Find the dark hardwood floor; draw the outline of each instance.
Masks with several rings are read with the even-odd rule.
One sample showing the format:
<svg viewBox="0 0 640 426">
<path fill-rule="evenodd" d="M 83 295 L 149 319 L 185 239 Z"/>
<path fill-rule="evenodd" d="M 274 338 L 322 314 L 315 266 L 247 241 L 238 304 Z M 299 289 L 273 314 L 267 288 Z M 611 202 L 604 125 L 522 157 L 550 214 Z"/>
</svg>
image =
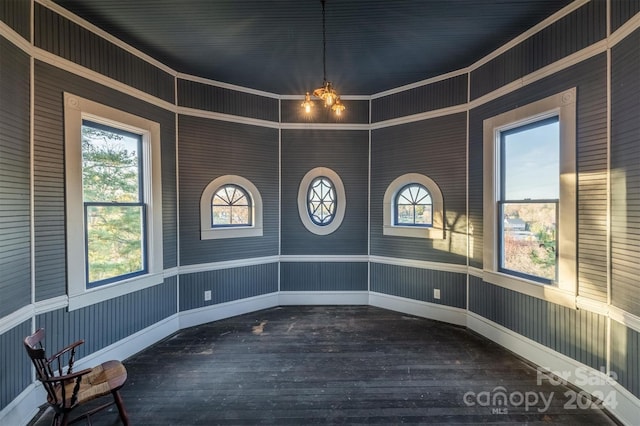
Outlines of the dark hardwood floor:
<svg viewBox="0 0 640 426">
<path fill-rule="evenodd" d="M 463 328 L 368 306 L 284 307 L 265 310 L 183 330 L 125 361 L 130 378 L 121 392 L 133 425 L 209 425 L 404 424 L 577 424 L 602 425 L 615 424 L 601 409 L 572 409 L 568 386 L 552 386 L 547 380 L 538 385 L 536 368 L 494 343 Z M 92 417 L 92 425 L 119 425 L 116 407 Z M 52 413 L 46 412 L 33 420 L 32 425 L 49 424 Z M 500 391 L 507 395 L 507 405 L 491 404 Z"/>
</svg>

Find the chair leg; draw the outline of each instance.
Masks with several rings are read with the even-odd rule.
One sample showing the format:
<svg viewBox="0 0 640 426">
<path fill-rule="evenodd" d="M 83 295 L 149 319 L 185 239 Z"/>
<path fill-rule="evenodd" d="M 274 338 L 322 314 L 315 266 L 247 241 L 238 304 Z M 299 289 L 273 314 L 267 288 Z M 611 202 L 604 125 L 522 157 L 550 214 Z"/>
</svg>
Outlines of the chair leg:
<svg viewBox="0 0 640 426">
<path fill-rule="evenodd" d="M 129 424 L 128 414 L 127 413 L 122 399 L 119 393 L 117 390 L 112 392 L 115 402 L 116 406 L 117 406 L 122 423 L 126 426 L 130 425 Z"/>
<path fill-rule="evenodd" d="M 65 414 L 57 413 L 56 413 L 53 419 L 52 424 L 52 425 L 59 426 L 67 426 L 69 418 L 69 413 L 63 413 Z"/>
</svg>

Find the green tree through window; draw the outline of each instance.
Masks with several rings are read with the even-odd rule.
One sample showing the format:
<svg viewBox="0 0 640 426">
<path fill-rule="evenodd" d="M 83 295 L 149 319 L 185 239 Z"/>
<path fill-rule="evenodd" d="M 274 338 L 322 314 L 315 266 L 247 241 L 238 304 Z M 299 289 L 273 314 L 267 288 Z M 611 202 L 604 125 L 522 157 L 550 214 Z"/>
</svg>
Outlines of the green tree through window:
<svg viewBox="0 0 640 426">
<path fill-rule="evenodd" d="M 146 212 L 142 187 L 142 160 L 141 156 L 142 136 L 112 127 L 89 121 L 83 119 L 82 132 L 82 178 L 86 249 L 86 270 L 88 287 L 93 287 L 127 277 L 141 274 L 146 271 L 145 250 L 145 240 Z"/>
</svg>

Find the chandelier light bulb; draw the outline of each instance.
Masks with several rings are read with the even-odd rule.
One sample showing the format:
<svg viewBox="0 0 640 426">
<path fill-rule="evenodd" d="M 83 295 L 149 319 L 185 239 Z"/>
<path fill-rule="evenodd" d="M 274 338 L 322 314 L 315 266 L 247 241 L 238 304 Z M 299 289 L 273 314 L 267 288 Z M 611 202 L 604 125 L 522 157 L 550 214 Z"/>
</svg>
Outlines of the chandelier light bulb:
<svg viewBox="0 0 640 426">
<path fill-rule="evenodd" d="M 313 104 L 311 100 L 309 92 L 307 92 L 305 96 L 305 100 L 304 101 L 301 105 L 304 110 L 307 114 L 311 113 L 311 110 L 313 106 Z"/>
</svg>

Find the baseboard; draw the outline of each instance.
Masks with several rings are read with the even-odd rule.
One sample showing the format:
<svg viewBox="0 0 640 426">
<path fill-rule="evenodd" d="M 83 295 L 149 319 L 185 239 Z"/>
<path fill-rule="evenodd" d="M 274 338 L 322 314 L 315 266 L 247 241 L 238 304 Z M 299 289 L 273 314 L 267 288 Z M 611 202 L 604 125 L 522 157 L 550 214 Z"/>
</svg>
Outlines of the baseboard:
<svg viewBox="0 0 640 426">
<path fill-rule="evenodd" d="M 182 329 L 235 316 L 253 312 L 278 306 L 278 293 L 269 293 L 271 294 L 262 295 L 244 299 L 212 305 L 204 307 L 181 312 L 179 316 L 179 329 Z"/>
<path fill-rule="evenodd" d="M 290 305 L 368 305 L 368 291 L 362 291 L 280 291 L 278 297 L 279 305 L 283 306 Z"/>
<path fill-rule="evenodd" d="M 369 292 L 369 305 L 413 315 L 429 319 L 465 326 L 466 324 L 466 311 L 465 309 L 442 305 L 375 292 Z"/>
<path fill-rule="evenodd" d="M 46 398 L 46 394 L 41 385 L 32 383 L 3 409 L 0 413 L 0 425 L 27 425 L 39 410 L 39 406 L 45 402 Z"/>
<path fill-rule="evenodd" d="M 489 320 L 472 312 L 467 312 L 467 327 L 472 330 L 497 343 L 527 360 L 539 366 L 545 371 L 549 371 L 564 378 L 568 382 L 593 395 L 599 395 L 610 396 L 609 403 L 605 399 L 604 404 L 609 412 L 619 421 L 628 425 L 633 425 L 637 424 L 640 411 L 640 400 L 619 384 L 611 379 L 604 373 L 594 369 Z"/>
</svg>

